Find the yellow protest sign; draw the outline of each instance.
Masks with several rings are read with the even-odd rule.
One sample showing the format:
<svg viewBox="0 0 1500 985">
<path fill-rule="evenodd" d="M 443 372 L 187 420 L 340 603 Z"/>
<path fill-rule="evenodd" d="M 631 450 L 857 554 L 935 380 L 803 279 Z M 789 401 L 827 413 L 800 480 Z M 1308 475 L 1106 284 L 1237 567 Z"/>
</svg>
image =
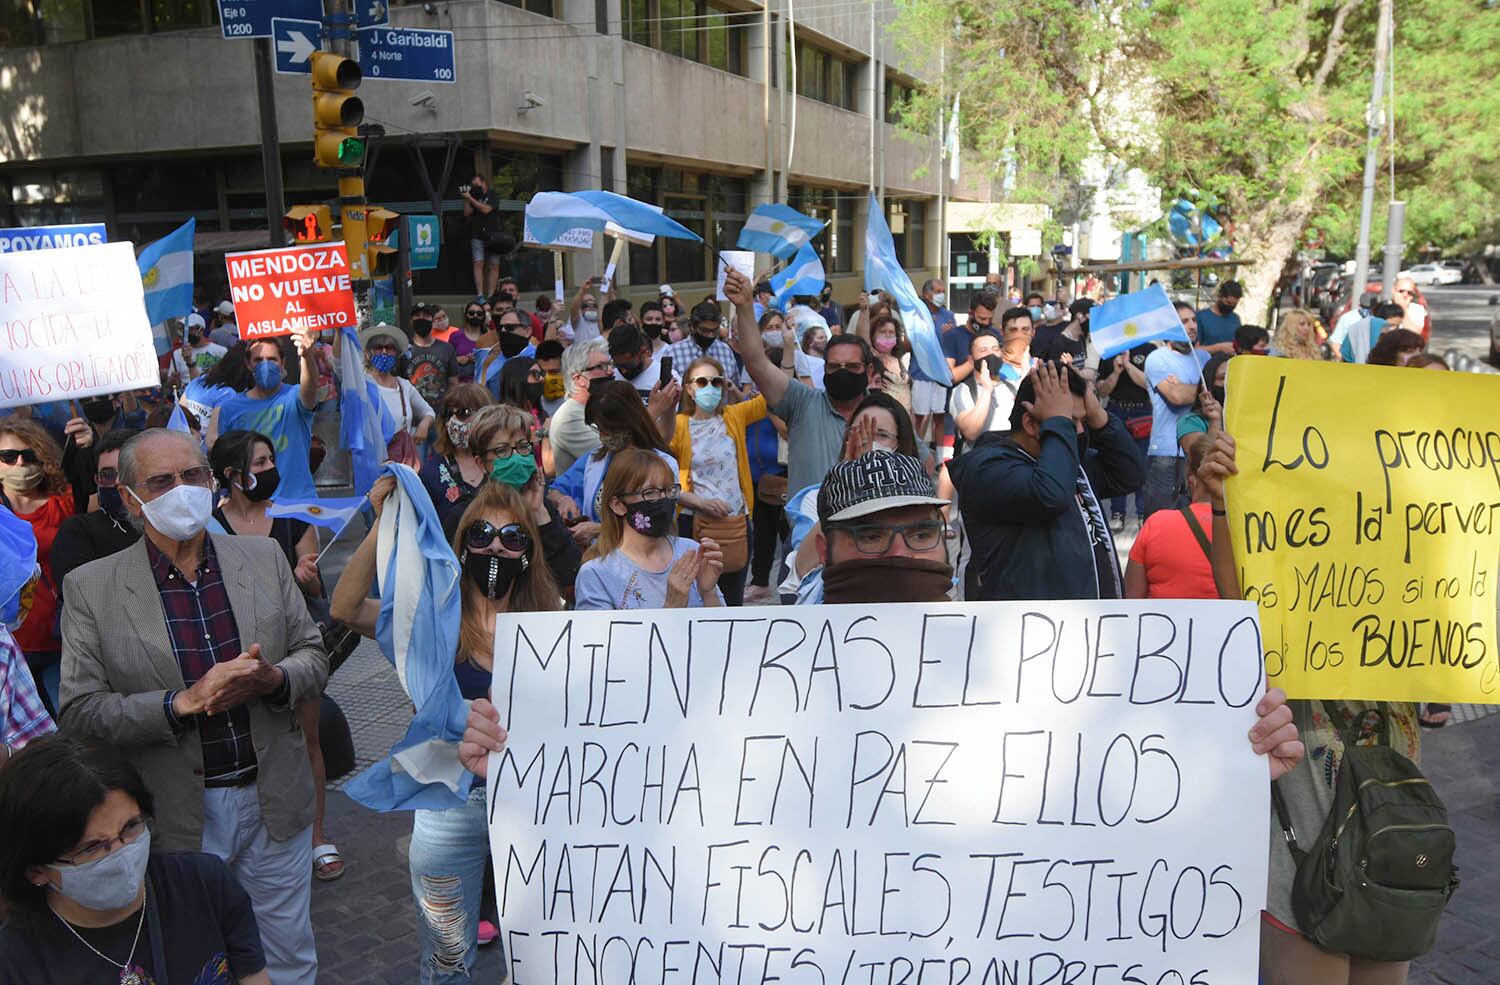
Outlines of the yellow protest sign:
<svg viewBox="0 0 1500 985">
<path fill-rule="evenodd" d="M 1259 605 L 1268 677 L 1294 697 L 1500 703 L 1500 657 L 1496 636 L 1496 569 L 1500 556 L 1500 377 L 1247 356 L 1230 361 L 1225 428 L 1235 438 L 1238 475 L 1227 484 L 1228 521 L 1242 592 Z"/>
</svg>

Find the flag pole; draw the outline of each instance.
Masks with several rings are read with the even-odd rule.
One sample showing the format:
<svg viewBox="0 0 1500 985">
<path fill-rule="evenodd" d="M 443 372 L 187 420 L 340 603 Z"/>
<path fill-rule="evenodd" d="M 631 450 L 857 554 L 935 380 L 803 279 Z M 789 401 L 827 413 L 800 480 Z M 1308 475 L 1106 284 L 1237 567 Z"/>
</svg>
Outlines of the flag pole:
<svg viewBox="0 0 1500 985">
<path fill-rule="evenodd" d="M 346 529 L 352 525 L 352 516 L 349 522 L 347 522 L 336 531 L 328 543 L 319 551 L 314 560 L 316 566 L 322 558 L 333 545 L 343 534 Z M 367 492 L 363 498 L 368 503 L 369 495 Z M 362 511 L 363 506 L 359 507 Z"/>
</svg>

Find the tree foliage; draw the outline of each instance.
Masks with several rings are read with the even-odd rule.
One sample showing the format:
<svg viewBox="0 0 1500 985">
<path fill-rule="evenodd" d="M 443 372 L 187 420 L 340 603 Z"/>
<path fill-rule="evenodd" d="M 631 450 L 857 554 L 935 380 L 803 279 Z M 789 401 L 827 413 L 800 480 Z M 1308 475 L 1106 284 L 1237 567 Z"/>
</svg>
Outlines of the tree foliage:
<svg viewBox="0 0 1500 985">
<path fill-rule="evenodd" d="M 942 80 L 914 96 L 910 112 L 925 120 L 960 92 L 963 140 L 998 171 L 1016 170 L 1010 197 L 1058 204 L 1092 157 L 1102 156 L 1146 174 L 1168 203 L 1180 196 L 1219 203 L 1242 259 L 1250 309 L 1269 300 L 1271 286 L 1313 226 L 1324 232 L 1330 250 L 1351 250 L 1357 225 L 1378 10 L 1375 0 L 900 0 L 892 34 L 912 59 L 932 75 L 934 52 L 941 52 Z M 1428 243 L 1449 247 L 1494 229 L 1500 172 L 1500 5 L 1480 0 L 1395 0 L 1395 140 L 1383 147 L 1376 242 L 1383 231 L 1390 154 L 1394 155 L 1396 193 L 1407 201 L 1407 252 Z"/>
</svg>

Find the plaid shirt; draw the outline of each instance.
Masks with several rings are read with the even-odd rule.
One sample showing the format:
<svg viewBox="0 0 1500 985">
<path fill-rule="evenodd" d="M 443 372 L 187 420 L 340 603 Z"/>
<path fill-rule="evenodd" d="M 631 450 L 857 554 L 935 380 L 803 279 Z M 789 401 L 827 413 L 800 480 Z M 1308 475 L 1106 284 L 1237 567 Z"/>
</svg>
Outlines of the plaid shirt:
<svg viewBox="0 0 1500 985">
<path fill-rule="evenodd" d="M 30 741 L 55 731 L 55 726 L 39 697 L 34 681 L 22 652 L 7 629 L 0 625 L 0 743 L 18 748 Z"/>
<path fill-rule="evenodd" d="M 242 653 L 238 630 L 210 537 L 204 539 L 204 554 L 197 573 L 196 584 L 191 584 L 163 553 L 146 538 L 147 555 L 160 595 L 173 651 L 188 687 L 202 679 L 216 663 L 235 659 Z M 243 705 L 226 713 L 196 716 L 203 750 L 205 783 L 252 779 L 257 763 L 251 739 L 248 709 Z"/>
<path fill-rule="evenodd" d="M 740 377 L 740 364 L 737 354 L 723 339 L 715 339 L 705 351 L 691 336 L 666 346 L 656 357 L 658 363 L 663 356 L 670 355 L 673 360 L 673 371 L 680 378 L 685 378 L 689 367 L 698 358 L 706 356 L 719 362 L 727 378 L 737 383 Z"/>
</svg>

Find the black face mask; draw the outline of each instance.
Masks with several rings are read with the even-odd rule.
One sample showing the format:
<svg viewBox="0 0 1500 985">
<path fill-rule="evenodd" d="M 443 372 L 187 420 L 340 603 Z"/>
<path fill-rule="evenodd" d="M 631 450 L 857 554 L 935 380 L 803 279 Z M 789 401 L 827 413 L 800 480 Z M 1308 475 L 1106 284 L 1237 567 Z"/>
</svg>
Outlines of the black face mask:
<svg viewBox="0 0 1500 985">
<path fill-rule="evenodd" d="M 80 401 L 81 409 L 86 419 L 95 424 L 104 424 L 114 419 L 116 413 L 113 401 L 107 397 L 100 398 L 86 398 Z"/>
<path fill-rule="evenodd" d="M 952 585 L 953 569 L 948 562 L 907 557 L 860 557 L 828 565 L 824 569 L 824 600 L 828 603 L 882 603 L 946 601 Z"/>
<path fill-rule="evenodd" d="M 472 326 L 479 326 L 483 325 L 485 319 L 483 313 L 470 313 L 465 315 L 465 322 Z"/>
<path fill-rule="evenodd" d="M 826 374 L 824 381 L 826 391 L 832 399 L 843 402 L 854 400 L 864 395 L 868 388 L 868 374 L 843 369 Z"/>
<path fill-rule="evenodd" d="M 529 567 L 529 560 L 526 556 L 510 557 L 472 553 L 465 551 L 462 565 L 465 576 L 479 588 L 486 598 L 493 600 L 505 597 L 515 582 Z"/>
<path fill-rule="evenodd" d="M 670 532 L 679 500 L 674 498 L 635 504 L 627 504 L 624 520 L 627 526 L 646 537 L 657 538 L 666 536 Z"/>
<path fill-rule="evenodd" d="M 535 407 L 540 406 L 544 397 L 545 382 L 527 382 L 525 386 L 525 391 L 530 402 Z"/>
<path fill-rule="evenodd" d="M 701 334 L 695 329 L 692 335 L 693 339 L 701 349 L 706 350 L 718 339 L 717 331 L 707 335 Z"/>
<path fill-rule="evenodd" d="M 664 326 L 660 323 L 642 323 L 641 330 L 646 337 L 653 341 L 660 337 Z"/>
<path fill-rule="evenodd" d="M 1225 403 L 1226 399 L 1226 394 L 1224 386 L 1209 386 L 1209 391 L 1212 396 L 1222 407 Z"/>
<path fill-rule="evenodd" d="M 126 511 L 122 495 L 117 487 L 98 487 L 97 492 L 99 506 L 101 511 L 116 517 L 121 517 L 125 515 Z"/>
<path fill-rule="evenodd" d="M 189 345 L 196 347 L 202 342 L 203 334 L 200 330 L 195 329 L 187 332 L 187 340 Z"/>
<path fill-rule="evenodd" d="M 423 319 L 421 320 L 413 320 L 411 323 L 414 335 L 418 337 L 426 337 L 431 335 L 433 326 L 431 321 Z"/>
<path fill-rule="evenodd" d="M 984 357 L 981 360 L 987 368 L 991 379 L 996 381 L 999 377 L 1003 364 L 1003 360 L 1001 356 L 992 354 Z"/>
<path fill-rule="evenodd" d="M 265 501 L 274 495 L 279 485 L 279 473 L 277 469 L 273 468 L 254 474 L 254 485 L 249 489 L 242 490 L 246 498 L 254 502 Z"/>
<path fill-rule="evenodd" d="M 626 365 L 622 364 L 617 361 L 615 365 L 617 369 L 624 378 L 628 380 L 632 380 L 638 377 L 645 370 L 645 364 L 641 363 L 640 364 Z"/>
<path fill-rule="evenodd" d="M 530 339 L 526 336 L 507 331 L 502 331 L 498 342 L 501 353 L 508 359 L 521 353 L 530 343 Z"/>
</svg>

